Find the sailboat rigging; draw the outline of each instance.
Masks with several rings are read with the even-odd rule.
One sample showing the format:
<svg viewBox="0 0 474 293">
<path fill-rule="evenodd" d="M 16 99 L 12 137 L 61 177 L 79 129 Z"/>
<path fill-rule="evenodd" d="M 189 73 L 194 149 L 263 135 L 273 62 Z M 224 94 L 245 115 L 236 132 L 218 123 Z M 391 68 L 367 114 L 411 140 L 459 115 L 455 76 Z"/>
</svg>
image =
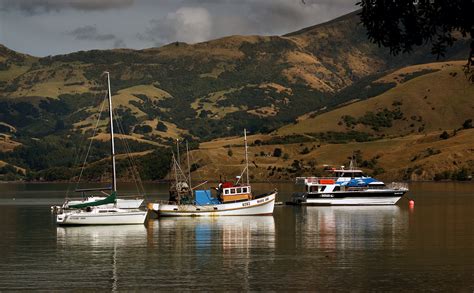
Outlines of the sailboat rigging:
<svg viewBox="0 0 474 293">
<path fill-rule="evenodd" d="M 56 218 L 58 225 L 85 225 L 108 224 L 143 224 L 148 212 L 137 209 L 143 201 L 143 199 L 117 199 L 116 161 L 115 144 L 114 134 L 112 97 L 110 83 L 110 76 L 109 72 L 104 72 L 107 76 L 109 114 L 110 145 L 112 174 L 112 187 L 100 188 L 76 189 L 76 191 L 84 193 L 86 192 L 99 191 L 103 192 L 110 189 L 112 192 L 105 197 L 88 197 L 81 200 L 67 200 L 59 210 Z"/>
<path fill-rule="evenodd" d="M 191 186 L 191 171 L 189 159 L 189 147 L 186 145 L 189 176 L 185 175 L 180 165 L 180 161 L 173 153 L 172 158 L 174 181 L 170 188 L 170 197 L 168 202 L 159 204 L 157 209 L 155 209 L 159 216 L 220 216 L 243 215 L 265 215 L 272 214 L 277 193 L 276 189 L 270 192 L 259 195 L 254 195 L 249 180 L 247 133 L 244 129 L 245 157 L 245 167 L 235 183 L 229 182 L 221 182 L 215 189 L 216 195 L 212 197 L 211 189 L 197 189 L 204 183 L 194 187 Z M 177 155 L 179 159 L 179 144 L 177 144 Z M 246 182 L 241 182 L 244 174 L 245 173 Z"/>
</svg>

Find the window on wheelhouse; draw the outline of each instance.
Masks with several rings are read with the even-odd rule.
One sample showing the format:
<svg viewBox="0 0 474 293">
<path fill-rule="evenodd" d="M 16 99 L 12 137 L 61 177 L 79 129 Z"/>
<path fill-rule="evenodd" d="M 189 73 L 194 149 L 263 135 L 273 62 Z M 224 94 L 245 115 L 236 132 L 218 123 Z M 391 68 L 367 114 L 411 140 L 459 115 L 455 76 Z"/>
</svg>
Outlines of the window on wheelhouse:
<svg viewBox="0 0 474 293">
<path fill-rule="evenodd" d="M 237 192 L 238 194 L 242 193 L 242 188 L 237 188 Z"/>
<path fill-rule="evenodd" d="M 333 190 L 334 191 L 340 191 L 340 186 L 335 186 Z"/>
<path fill-rule="evenodd" d="M 229 189 L 225 189 L 224 192 L 225 195 L 228 195 L 229 193 Z"/>
<path fill-rule="evenodd" d="M 247 193 L 247 187 L 243 187 L 242 190 L 243 193 Z"/>
<path fill-rule="evenodd" d="M 234 188 L 230 190 L 231 195 L 232 194 L 235 194 L 235 189 Z"/>
</svg>

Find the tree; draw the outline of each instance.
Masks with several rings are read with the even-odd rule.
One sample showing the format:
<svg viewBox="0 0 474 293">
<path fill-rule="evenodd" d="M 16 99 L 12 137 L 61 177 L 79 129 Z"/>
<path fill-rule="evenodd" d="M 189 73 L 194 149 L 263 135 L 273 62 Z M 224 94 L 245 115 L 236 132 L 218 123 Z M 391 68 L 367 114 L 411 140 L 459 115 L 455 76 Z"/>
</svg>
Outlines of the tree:
<svg viewBox="0 0 474 293">
<path fill-rule="evenodd" d="M 443 133 L 439 136 L 440 138 L 445 140 L 449 138 L 449 134 L 445 131 L 443 131 Z"/>
<path fill-rule="evenodd" d="M 273 152 L 273 157 L 281 157 L 282 153 L 282 150 L 279 148 L 275 148 Z"/>
<path fill-rule="evenodd" d="M 474 82 L 474 62 L 474 19 L 473 15 L 474 5 L 473 0 L 452 0 L 448 1 L 438 0 L 362 0 L 356 4 L 362 7 L 360 14 L 361 20 L 367 31 L 368 40 L 378 45 L 389 48 L 392 54 L 396 55 L 402 52 L 411 52 L 415 46 L 420 46 L 427 43 L 431 43 L 432 53 L 438 56 L 443 56 L 447 48 L 452 46 L 458 40 L 455 35 L 459 32 L 463 38 L 471 37 L 469 58 L 465 68 L 470 80 Z"/>
<path fill-rule="evenodd" d="M 462 126 L 463 126 L 463 129 L 466 129 L 473 128 L 472 121 L 472 119 L 468 119 L 466 120 L 465 120 Z"/>
<path fill-rule="evenodd" d="M 168 129 L 166 125 L 161 121 L 160 121 L 157 123 L 156 130 L 163 132 L 166 132 Z"/>
</svg>

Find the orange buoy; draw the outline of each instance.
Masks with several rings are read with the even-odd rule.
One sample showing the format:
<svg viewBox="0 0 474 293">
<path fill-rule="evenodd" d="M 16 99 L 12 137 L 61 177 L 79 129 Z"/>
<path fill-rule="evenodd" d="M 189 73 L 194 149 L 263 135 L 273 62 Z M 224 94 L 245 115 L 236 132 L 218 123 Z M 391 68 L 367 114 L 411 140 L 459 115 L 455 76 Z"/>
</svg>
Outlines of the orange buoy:
<svg viewBox="0 0 474 293">
<path fill-rule="evenodd" d="M 413 207 L 415 203 L 414 200 L 410 200 L 409 202 L 409 206 L 412 207 Z"/>
</svg>

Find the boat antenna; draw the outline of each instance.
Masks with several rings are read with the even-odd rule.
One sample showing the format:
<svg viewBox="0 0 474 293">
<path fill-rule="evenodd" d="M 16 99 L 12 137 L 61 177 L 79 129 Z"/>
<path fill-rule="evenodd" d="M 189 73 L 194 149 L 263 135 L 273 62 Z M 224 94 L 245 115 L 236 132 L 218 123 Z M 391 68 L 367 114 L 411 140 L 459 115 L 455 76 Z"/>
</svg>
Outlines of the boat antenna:
<svg viewBox="0 0 474 293">
<path fill-rule="evenodd" d="M 110 81 L 110 75 L 108 71 L 104 72 L 107 76 L 108 93 L 109 109 L 110 128 L 111 146 L 111 150 L 112 172 L 112 188 L 113 192 L 117 192 L 116 179 L 116 171 L 115 152 L 114 137 L 113 116 L 112 99 Z"/>
<path fill-rule="evenodd" d="M 244 134 L 245 152 L 246 170 L 246 175 L 247 185 L 249 185 L 249 175 L 248 158 L 248 154 L 247 137 L 247 133 L 245 128 L 244 130 Z"/>
<path fill-rule="evenodd" d="M 189 182 L 189 187 L 191 188 L 192 183 L 191 182 L 191 167 L 190 163 L 189 152 L 188 142 L 186 139 L 186 150 L 187 154 L 186 152 L 187 159 L 189 179 L 188 178 Z"/>
</svg>

